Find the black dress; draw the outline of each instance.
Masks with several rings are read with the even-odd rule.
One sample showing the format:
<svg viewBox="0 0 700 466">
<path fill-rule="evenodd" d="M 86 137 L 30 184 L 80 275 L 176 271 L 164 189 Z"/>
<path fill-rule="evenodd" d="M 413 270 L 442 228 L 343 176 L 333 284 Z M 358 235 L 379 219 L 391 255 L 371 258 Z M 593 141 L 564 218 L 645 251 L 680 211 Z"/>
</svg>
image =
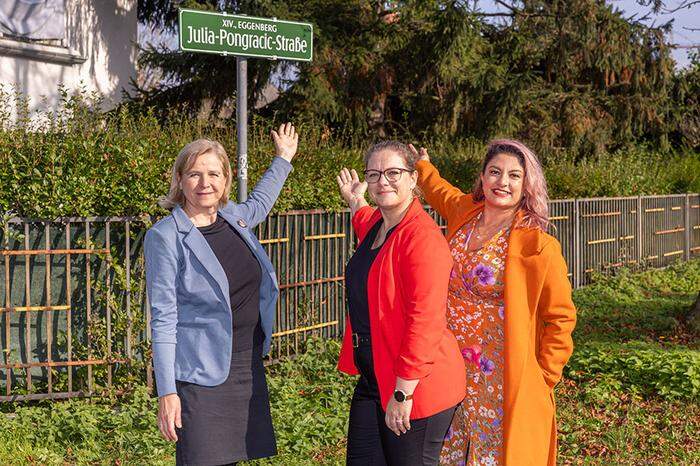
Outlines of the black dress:
<svg viewBox="0 0 700 466">
<path fill-rule="evenodd" d="M 232 354 L 229 376 L 221 385 L 210 387 L 180 381 L 176 382 L 182 408 L 182 429 L 177 430 L 178 440 L 176 449 L 177 465 L 213 466 L 276 455 L 276 445 L 270 412 L 269 395 L 265 377 L 262 355 L 264 336 L 260 322 L 259 303 L 261 276 L 262 272 L 259 262 L 240 235 L 219 215 L 213 224 L 199 228 L 225 271 L 228 280 L 233 322 Z"/>
</svg>

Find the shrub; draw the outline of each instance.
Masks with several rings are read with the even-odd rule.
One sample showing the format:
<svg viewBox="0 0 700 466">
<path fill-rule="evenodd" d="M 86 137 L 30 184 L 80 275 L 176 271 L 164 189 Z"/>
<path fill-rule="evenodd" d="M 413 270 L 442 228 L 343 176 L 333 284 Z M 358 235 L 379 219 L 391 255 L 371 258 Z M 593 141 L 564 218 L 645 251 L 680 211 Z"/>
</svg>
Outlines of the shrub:
<svg viewBox="0 0 700 466">
<path fill-rule="evenodd" d="M 567 367 L 567 376 L 578 382 L 587 382 L 596 381 L 594 395 L 600 397 L 601 393 L 612 393 L 623 391 L 649 396 L 657 395 L 669 399 L 685 399 L 697 402 L 700 398 L 700 352 L 679 346 L 670 348 L 648 343 L 635 342 L 626 344 L 606 343 L 592 344 L 577 348 Z"/>
<path fill-rule="evenodd" d="M 10 122 L 8 112 L 0 113 L 0 213 L 10 211 L 21 216 L 48 218 L 70 216 L 162 214 L 155 201 L 168 190 L 170 166 L 178 152 L 187 142 L 200 137 L 216 138 L 226 147 L 235 167 L 236 137 L 234 123 L 218 125 L 188 118 L 175 112 L 166 120 L 159 120 L 152 111 L 124 107 L 111 112 L 97 111 L 100 101 L 98 96 L 63 93 L 62 105 L 58 112 L 28 114 L 26 99 L 0 91 L 0 108 L 6 108 L 13 97 L 21 110 L 18 122 Z M 673 193 L 700 190 L 700 154 L 663 154 L 640 148 L 632 148 L 625 152 L 602 155 L 596 159 L 578 160 L 572 154 L 544 155 L 543 160 L 552 198 Z M 320 208 L 335 209 L 344 207 L 336 187 L 335 174 L 344 166 L 361 169 L 361 153 L 371 141 L 361 147 L 342 145 L 347 137 L 330 133 L 314 121 L 295 121 L 301 135 L 299 154 L 294 163 L 294 169 L 275 207 L 277 211 Z M 447 140 L 436 134 L 433 139 L 422 143 L 407 135 L 404 140 L 428 146 L 435 163 L 449 181 L 465 190 L 469 190 L 478 171 L 485 143 L 471 139 Z M 280 122 L 255 117 L 249 128 L 249 188 L 253 186 L 267 167 L 274 152 L 268 131 Z"/>
</svg>

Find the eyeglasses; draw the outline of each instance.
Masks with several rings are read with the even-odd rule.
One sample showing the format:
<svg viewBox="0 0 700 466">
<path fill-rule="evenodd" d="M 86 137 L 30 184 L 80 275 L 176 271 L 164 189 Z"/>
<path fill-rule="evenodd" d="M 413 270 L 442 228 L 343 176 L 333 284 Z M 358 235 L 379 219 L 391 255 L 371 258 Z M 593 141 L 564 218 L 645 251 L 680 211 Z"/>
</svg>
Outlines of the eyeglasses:
<svg viewBox="0 0 700 466">
<path fill-rule="evenodd" d="M 365 181 L 370 184 L 377 183 L 380 179 L 383 174 L 388 182 L 395 182 L 399 181 L 401 177 L 403 172 L 413 172 L 414 170 L 402 168 L 389 168 L 383 171 L 377 170 L 365 170 L 364 173 Z"/>
</svg>

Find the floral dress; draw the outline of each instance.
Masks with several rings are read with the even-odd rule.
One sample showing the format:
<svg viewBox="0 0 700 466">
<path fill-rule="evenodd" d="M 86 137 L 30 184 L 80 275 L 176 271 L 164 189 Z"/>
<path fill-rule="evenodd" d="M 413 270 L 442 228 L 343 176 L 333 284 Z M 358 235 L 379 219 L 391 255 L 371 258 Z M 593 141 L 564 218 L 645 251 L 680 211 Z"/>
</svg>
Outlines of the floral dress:
<svg viewBox="0 0 700 466">
<path fill-rule="evenodd" d="M 445 439 L 441 453 L 440 464 L 451 465 L 500 465 L 504 464 L 503 453 L 504 347 L 504 322 L 503 279 L 510 227 L 502 230 L 486 241 L 480 249 L 469 252 L 468 245 L 478 218 L 464 225 L 449 242 L 455 263 L 450 278 L 448 302 L 448 325 L 455 335 L 464 358 L 467 372 L 467 396 L 458 407 Z"/>
</svg>

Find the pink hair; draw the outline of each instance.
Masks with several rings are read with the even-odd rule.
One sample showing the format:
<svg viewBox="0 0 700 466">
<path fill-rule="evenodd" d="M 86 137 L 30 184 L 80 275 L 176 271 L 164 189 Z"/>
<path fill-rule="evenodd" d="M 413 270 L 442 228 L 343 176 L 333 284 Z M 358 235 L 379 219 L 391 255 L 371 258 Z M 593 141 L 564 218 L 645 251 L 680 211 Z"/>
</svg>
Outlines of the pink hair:
<svg viewBox="0 0 700 466">
<path fill-rule="evenodd" d="M 489 143 L 482 167 L 481 174 L 485 171 L 488 164 L 495 156 L 502 153 L 515 156 L 519 161 L 525 172 L 522 196 L 518 211 L 523 213 L 517 227 L 535 228 L 547 231 L 549 224 L 549 215 L 547 187 L 541 164 L 533 151 L 520 141 L 507 139 L 496 139 Z M 481 180 L 479 176 L 474 184 L 473 195 L 475 201 L 481 202 L 485 199 Z"/>
</svg>

